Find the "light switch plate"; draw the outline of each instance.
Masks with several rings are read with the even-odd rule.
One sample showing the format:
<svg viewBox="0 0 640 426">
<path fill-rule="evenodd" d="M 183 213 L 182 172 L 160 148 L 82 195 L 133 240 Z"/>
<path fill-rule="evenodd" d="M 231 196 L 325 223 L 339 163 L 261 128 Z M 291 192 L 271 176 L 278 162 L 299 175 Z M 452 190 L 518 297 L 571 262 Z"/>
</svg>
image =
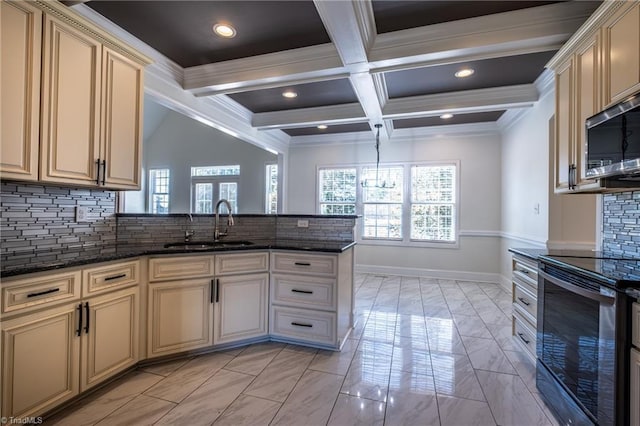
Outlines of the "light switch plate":
<svg viewBox="0 0 640 426">
<path fill-rule="evenodd" d="M 309 224 L 309 221 L 307 220 L 303 220 L 299 219 L 297 222 L 297 227 L 302 228 L 308 228 Z"/>
<path fill-rule="evenodd" d="M 76 206 L 75 211 L 75 221 L 78 222 L 85 222 L 89 221 L 89 208 L 86 206 Z"/>
</svg>

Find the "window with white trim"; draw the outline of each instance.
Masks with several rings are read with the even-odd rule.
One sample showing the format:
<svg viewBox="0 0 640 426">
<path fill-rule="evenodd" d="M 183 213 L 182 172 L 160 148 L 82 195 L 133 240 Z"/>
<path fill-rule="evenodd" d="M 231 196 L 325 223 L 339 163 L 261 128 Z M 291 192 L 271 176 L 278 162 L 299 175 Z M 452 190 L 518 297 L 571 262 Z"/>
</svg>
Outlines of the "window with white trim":
<svg viewBox="0 0 640 426">
<path fill-rule="evenodd" d="M 149 211 L 154 214 L 164 214 L 169 213 L 169 193 L 170 173 L 170 169 L 151 169 L 149 172 Z"/>
<path fill-rule="evenodd" d="M 192 212 L 200 214 L 213 214 L 216 202 L 221 199 L 226 199 L 232 206 L 233 213 L 237 213 L 238 205 L 238 183 L 240 171 L 240 165 L 232 165 L 228 166 L 218 166 L 196 167 L 191 167 L 192 195 Z M 227 214 L 226 206 L 222 205 L 220 209 L 220 213 Z"/>
<path fill-rule="evenodd" d="M 457 242 L 458 183 L 457 178 L 458 162 L 440 162 L 434 163 L 381 164 L 377 171 L 375 166 L 339 167 L 323 167 L 318 170 L 318 213 L 326 214 L 362 214 L 360 233 L 362 239 L 403 243 L 451 244 Z"/>
<path fill-rule="evenodd" d="M 355 167 L 353 168 L 334 168 L 320 169 L 318 181 L 319 185 L 319 210 L 321 214 L 346 214 L 351 215 L 356 213 L 357 176 Z"/>
<path fill-rule="evenodd" d="M 277 214 L 277 194 L 278 172 L 278 164 L 266 164 L 265 189 L 265 214 Z"/>
</svg>

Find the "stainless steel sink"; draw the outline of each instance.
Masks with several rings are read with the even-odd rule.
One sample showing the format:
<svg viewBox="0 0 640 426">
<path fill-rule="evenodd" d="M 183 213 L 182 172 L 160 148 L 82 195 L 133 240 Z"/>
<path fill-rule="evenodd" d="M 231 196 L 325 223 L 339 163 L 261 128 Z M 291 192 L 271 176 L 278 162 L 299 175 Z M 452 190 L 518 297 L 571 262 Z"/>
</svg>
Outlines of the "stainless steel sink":
<svg viewBox="0 0 640 426">
<path fill-rule="evenodd" d="M 166 248 L 199 250 L 218 248 L 237 247 L 241 247 L 253 245 L 253 242 L 249 241 L 239 240 L 234 241 L 230 240 L 228 241 L 197 242 L 182 242 L 168 243 L 163 246 Z"/>
</svg>

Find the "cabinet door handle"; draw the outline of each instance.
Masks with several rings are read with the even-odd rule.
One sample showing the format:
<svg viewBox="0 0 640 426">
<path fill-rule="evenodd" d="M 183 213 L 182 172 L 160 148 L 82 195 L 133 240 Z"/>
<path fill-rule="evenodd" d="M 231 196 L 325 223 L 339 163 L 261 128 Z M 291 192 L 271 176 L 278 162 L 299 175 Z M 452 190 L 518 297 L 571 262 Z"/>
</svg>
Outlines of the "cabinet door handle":
<svg viewBox="0 0 640 426">
<path fill-rule="evenodd" d="M 531 342 L 525 338 L 523 334 L 524 333 L 518 333 L 518 335 L 523 342 L 528 345 Z"/>
<path fill-rule="evenodd" d="M 102 175 L 102 185 L 104 186 L 106 183 L 106 160 L 103 160 L 102 163 L 103 172 Z"/>
<path fill-rule="evenodd" d="M 523 269 L 519 269 L 518 271 L 524 274 L 528 275 L 530 272 L 527 270 Z"/>
<path fill-rule="evenodd" d="M 89 302 L 85 302 L 86 320 L 85 333 L 87 334 L 89 333 L 90 323 L 90 313 Z"/>
<path fill-rule="evenodd" d="M 216 287 L 215 296 L 216 294 L 215 300 L 217 304 L 219 301 L 219 279 L 216 279 Z"/>
<path fill-rule="evenodd" d="M 215 298 L 214 281 L 216 281 L 212 279 L 210 282 L 210 303 L 214 303 Z"/>
<path fill-rule="evenodd" d="M 99 185 L 100 183 L 100 168 L 101 162 L 99 158 L 95 161 L 96 165 L 96 185 Z"/>
<path fill-rule="evenodd" d="M 77 306 L 78 314 L 78 327 L 76 331 L 77 336 L 81 336 L 82 327 L 83 319 L 83 314 L 82 305 L 81 303 Z"/>
<path fill-rule="evenodd" d="M 53 289 L 49 289 L 41 292 L 33 293 L 29 293 L 26 298 L 30 298 L 44 295 L 57 292 L 61 290 L 59 288 L 55 288 Z"/>
<path fill-rule="evenodd" d="M 521 297 L 518 297 L 518 300 L 522 302 L 524 305 L 529 306 L 530 306 L 530 302 L 529 302 L 525 299 Z"/>
<path fill-rule="evenodd" d="M 128 275 L 125 273 L 121 274 L 107 277 L 104 278 L 104 281 L 109 281 L 117 279 L 126 277 Z"/>
<path fill-rule="evenodd" d="M 301 323 L 295 322 L 291 322 L 291 325 L 295 326 L 311 328 L 314 326 L 311 324 Z"/>
<path fill-rule="evenodd" d="M 292 289 L 291 288 L 291 292 L 307 294 L 313 294 L 313 291 L 304 290 Z"/>
<path fill-rule="evenodd" d="M 298 266 L 311 266 L 311 264 L 307 262 L 295 262 L 294 264 Z"/>
</svg>

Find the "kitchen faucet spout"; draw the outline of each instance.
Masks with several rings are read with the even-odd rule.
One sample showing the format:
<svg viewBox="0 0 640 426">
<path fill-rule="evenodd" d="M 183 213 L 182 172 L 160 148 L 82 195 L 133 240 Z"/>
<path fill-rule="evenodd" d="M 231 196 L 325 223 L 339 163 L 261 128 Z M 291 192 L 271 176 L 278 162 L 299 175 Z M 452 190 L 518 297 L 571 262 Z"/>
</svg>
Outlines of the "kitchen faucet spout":
<svg viewBox="0 0 640 426">
<path fill-rule="evenodd" d="M 214 240 L 218 240 L 221 237 L 226 236 L 228 232 L 228 228 L 224 233 L 220 232 L 219 227 L 219 213 L 220 207 L 223 203 L 227 207 L 228 213 L 227 225 L 229 227 L 234 225 L 234 222 L 232 214 L 232 209 L 231 205 L 228 200 L 224 199 L 220 199 L 217 203 L 215 207 L 215 217 L 214 236 Z"/>
</svg>

